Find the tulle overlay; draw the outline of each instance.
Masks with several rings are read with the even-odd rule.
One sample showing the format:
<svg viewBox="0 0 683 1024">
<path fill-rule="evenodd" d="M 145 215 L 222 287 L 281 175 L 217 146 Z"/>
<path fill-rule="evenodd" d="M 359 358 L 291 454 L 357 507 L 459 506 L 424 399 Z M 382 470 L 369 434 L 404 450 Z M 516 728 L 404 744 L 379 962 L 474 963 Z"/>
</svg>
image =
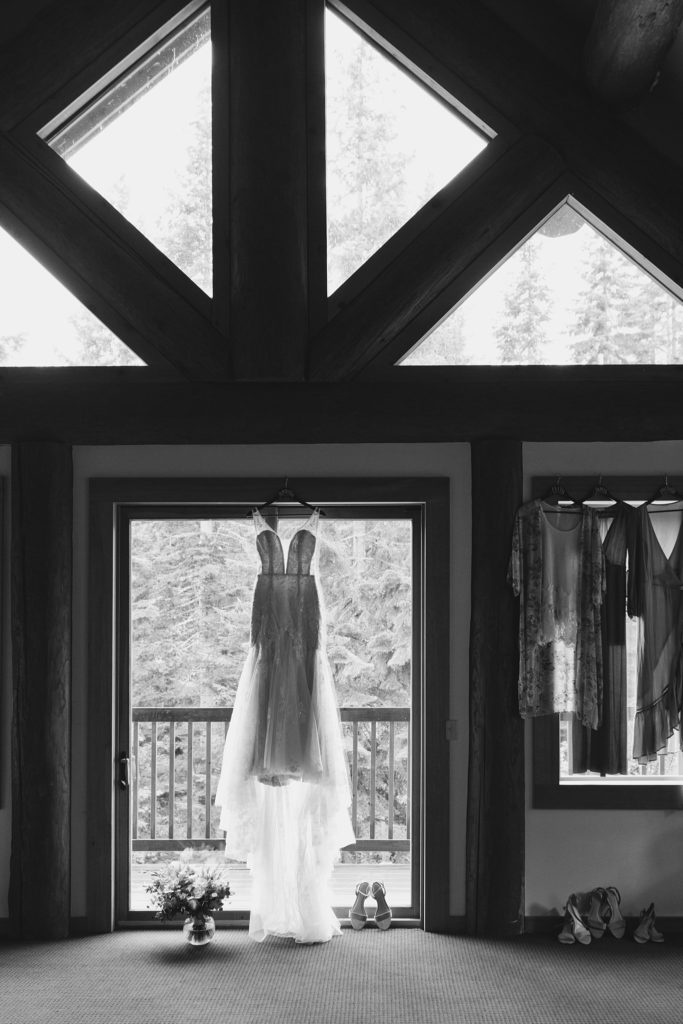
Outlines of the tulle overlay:
<svg viewBox="0 0 683 1024">
<path fill-rule="evenodd" d="M 341 848 L 355 841 L 349 815 L 350 791 L 339 716 L 330 667 L 325 654 L 320 604 L 314 576 L 292 570 L 288 561 L 288 572 L 264 572 L 257 578 L 252 619 L 252 644 L 239 682 L 216 794 L 216 804 L 221 807 L 220 827 L 226 831 L 226 857 L 248 862 L 254 880 L 249 934 L 258 941 L 270 934 L 290 936 L 300 942 L 325 942 L 341 930 L 331 907 L 330 875 Z M 280 544 L 279 537 L 259 535 L 259 548 L 264 568 L 279 562 L 269 557 Z M 299 530 L 290 546 L 290 557 L 300 558 L 301 535 L 311 531 Z M 273 549 L 264 558 L 264 547 Z"/>
</svg>

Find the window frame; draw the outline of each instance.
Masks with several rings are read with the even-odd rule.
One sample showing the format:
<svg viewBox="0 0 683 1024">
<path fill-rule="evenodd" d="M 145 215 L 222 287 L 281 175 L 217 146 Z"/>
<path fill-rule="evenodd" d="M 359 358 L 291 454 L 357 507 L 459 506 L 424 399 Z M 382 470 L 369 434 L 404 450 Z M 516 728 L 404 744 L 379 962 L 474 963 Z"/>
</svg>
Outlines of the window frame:
<svg viewBox="0 0 683 1024">
<path fill-rule="evenodd" d="M 532 808 L 537 809 L 588 809 L 643 810 L 683 809 L 683 783 L 613 783 L 593 778 L 573 784 L 561 784 L 559 774 L 559 714 L 530 719 L 532 754 Z M 663 482 L 663 476 L 634 476 L 611 476 L 603 481 L 615 497 L 636 500 L 649 498 Z M 572 496 L 578 499 L 590 492 L 597 482 L 597 475 L 561 476 L 562 484 Z M 542 497 L 558 477 L 532 477 L 530 495 L 532 499 Z M 669 484 L 683 494 L 683 477 L 667 476 Z"/>
<path fill-rule="evenodd" d="M 274 493 L 282 484 L 281 479 L 265 478 L 157 478 L 90 480 L 88 669 L 87 836 L 89 855 L 86 904 L 88 932 L 110 932 L 118 925 L 114 887 L 116 865 L 115 830 L 118 741 L 114 701 L 119 647 L 114 611 L 121 608 L 122 595 L 116 568 L 116 525 L 122 506 L 242 505 L 245 510 Z M 419 795 L 422 823 L 419 854 L 420 925 L 426 930 L 442 931 L 448 928 L 449 828 L 448 750 L 443 722 L 448 720 L 450 631 L 449 596 L 449 481 L 445 478 L 298 478 L 291 486 L 314 504 L 419 506 L 422 606 L 413 605 L 420 638 L 421 715 L 419 731 L 413 737 L 413 756 L 420 758 Z"/>
</svg>

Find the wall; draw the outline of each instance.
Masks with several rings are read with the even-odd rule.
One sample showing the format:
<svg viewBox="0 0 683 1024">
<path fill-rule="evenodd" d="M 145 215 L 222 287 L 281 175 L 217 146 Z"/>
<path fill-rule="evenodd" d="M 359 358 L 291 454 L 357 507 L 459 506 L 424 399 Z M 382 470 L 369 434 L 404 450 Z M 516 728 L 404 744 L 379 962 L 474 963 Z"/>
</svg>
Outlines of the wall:
<svg viewBox="0 0 683 1024">
<path fill-rule="evenodd" d="M 465 843 L 468 711 L 468 670 L 470 569 L 470 460 L 468 444 L 374 444 L 355 445 L 173 446 L 80 447 L 74 450 L 74 631 L 73 668 L 73 810 L 72 914 L 81 917 L 85 912 L 86 849 L 85 844 L 85 782 L 87 614 L 87 514 L 88 480 L 94 477 L 271 476 L 278 478 L 304 476 L 438 476 L 451 478 L 451 603 L 453 626 L 451 638 L 451 717 L 458 720 L 457 739 L 451 745 L 451 914 L 465 914 Z M 6 869 L 0 860 L 0 882 Z"/>
<path fill-rule="evenodd" d="M 0 445 L 0 477 L 4 486 L 4 505 L 1 518 L 3 525 L 0 550 L 3 554 L 0 573 L 0 919 L 8 916 L 7 882 L 9 875 L 9 865 L 11 845 L 11 738 L 12 692 L 10 641 L 10 611 L 9 604 L 10 594 L 9 547 L 10 533 L 10 494 L 11 446 Z"/>
<path fill-rule="evenodd" d="M 576 811 L 536 810 L 531 807 L 530 789 L 531 771 L 531 730 L 527 723 L 526 746 L 527 801 L 526 836 L 526 914 L 541 915 L 560 911 L 572 891 L 589 889 L 599 885 L 616 885 L 621 893 L 624 913 L 636 915 L 653 900 L 659 915 L 683 915 L 683 815 L 677 811 Z M 530 479 L 537 475 L 603 474 L 608 487 L 610 475 L 679 475 L 683 470 L 683 442 L 657 442 L 653 443 L 524 444 L 525 496 L 529 497 Z"/>
</svg>

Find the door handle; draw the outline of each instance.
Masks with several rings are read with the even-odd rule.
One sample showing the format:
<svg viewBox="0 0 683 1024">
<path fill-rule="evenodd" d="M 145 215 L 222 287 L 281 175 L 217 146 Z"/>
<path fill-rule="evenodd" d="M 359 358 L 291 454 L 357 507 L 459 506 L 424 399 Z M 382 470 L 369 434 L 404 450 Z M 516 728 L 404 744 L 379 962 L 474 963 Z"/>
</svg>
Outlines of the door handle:
<svg viewBox="0 0 683 1024">
<path fill-rule="evenodd" d="M 119 758 L 119 787 L 123 790 L 129 789 L 129 770 L 130 760 L 127 754 L 124 751 Z"/>
</svg>

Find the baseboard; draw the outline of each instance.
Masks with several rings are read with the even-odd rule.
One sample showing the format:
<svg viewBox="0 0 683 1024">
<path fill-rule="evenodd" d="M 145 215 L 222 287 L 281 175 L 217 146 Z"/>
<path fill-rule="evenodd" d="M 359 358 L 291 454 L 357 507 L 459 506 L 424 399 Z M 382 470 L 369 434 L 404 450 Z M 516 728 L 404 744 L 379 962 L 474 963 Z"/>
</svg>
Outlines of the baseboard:
<svg viewBox="0 0 683 1024">
<path fill-rule="evenodd" d="M 563 920 L 559 915 L 525 916 L 525 934 L 553 934 L 560 930 Z M 683 916 L 661 916 L 657 915 L 656 921 L 657 929 L 666 935 L 667 933 L 672 935 L 683 934 Z M 638 917 L 625 917 L 628 932 L 632 931 L 638 924 Z"/>
<path fill-rule="evenodd" d="M 87 921 L 86 916 L 70 918 L 70 936 L 79 936 L 88 934 Z M 0 938 L 6 938 L 12 936 L 11 923 L 9 917 L 0 917 Z"/>
</svg>

